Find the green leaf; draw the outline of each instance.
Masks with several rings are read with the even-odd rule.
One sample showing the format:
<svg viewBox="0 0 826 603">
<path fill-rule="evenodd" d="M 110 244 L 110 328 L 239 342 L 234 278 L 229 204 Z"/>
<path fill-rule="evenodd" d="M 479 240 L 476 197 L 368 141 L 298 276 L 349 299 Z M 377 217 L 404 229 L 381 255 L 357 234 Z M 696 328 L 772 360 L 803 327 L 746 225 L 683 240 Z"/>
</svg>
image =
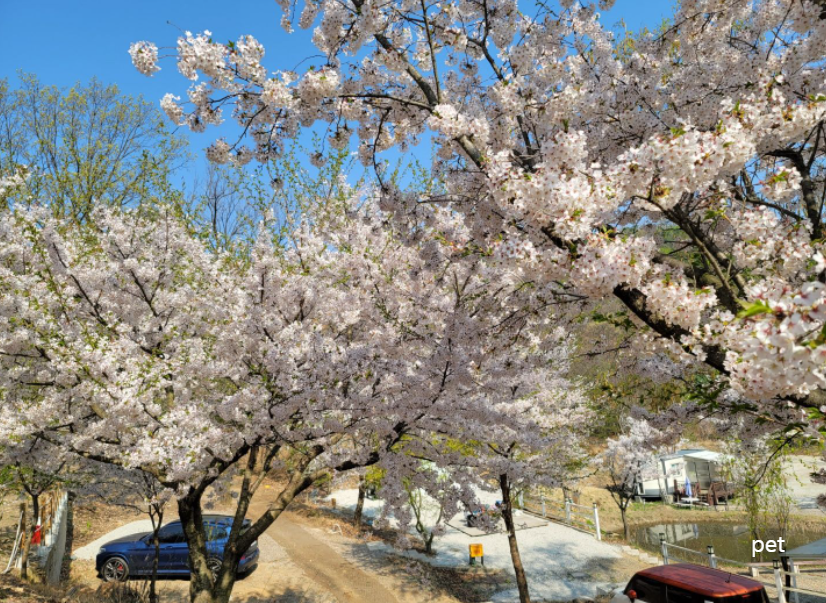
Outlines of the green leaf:
<svg viewBox="0 0 826 603">
<path fill-rule="evenodd" d="M 772 313 L 773 311 L 767 303 L 762 301 L 758 301 L 746 306 L 737 316 L 740 320 L 761 314 Z"/>
</svg>

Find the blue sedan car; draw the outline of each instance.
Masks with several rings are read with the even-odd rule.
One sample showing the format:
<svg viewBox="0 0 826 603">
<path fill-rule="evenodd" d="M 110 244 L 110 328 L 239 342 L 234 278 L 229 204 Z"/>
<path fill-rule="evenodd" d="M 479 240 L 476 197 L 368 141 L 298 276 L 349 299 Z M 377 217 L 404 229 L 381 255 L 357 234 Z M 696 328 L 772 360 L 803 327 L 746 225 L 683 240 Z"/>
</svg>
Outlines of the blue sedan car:
<svg viewBox="0 0 826 603">
<path fill-rule="evenodd" d="M 131 576 L 151 576 L 155 549 L 151 533 L 140 533 L 110 541 L 101 547 L 96 558 L 96 568 L 100 577 L 107 582 L 125 581 Z M 158 569 L 158 576 L 184 576 L 189 575 L 188 557 L 189 553 L 181 522 L 176 520 L 162 527 L 159 532 L 160 550 Z M 217 573 L 221 566 L 223 558 L 223 553 L 233 521 L 233 517 L 221 515 L 204 515 L 204 523 L 207 539 L 208 564 L 213 573 Z M 238 573 L 248 573 L 255 568 L 259 554 L 258 543 L 254 542 L 241 558 L 238 567 Z M 244 528 L 250 525 L 250 520 L 244 520 Z"/>
</svg>

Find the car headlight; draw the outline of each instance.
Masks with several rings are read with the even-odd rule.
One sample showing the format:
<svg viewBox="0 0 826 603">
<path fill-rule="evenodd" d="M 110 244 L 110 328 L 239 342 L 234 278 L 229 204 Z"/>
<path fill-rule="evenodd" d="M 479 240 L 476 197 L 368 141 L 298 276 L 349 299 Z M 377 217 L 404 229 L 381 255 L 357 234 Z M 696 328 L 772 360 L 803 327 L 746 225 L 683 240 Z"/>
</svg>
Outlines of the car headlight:
<svg viewBox="0 0 826 603">
<path fill-rule="evenodd" d="M 106 552 L 106 548 L 107 547 L 103 546 L 99 548 L 98 554 L 102 554 L 102 553 Z"/>
</svg>

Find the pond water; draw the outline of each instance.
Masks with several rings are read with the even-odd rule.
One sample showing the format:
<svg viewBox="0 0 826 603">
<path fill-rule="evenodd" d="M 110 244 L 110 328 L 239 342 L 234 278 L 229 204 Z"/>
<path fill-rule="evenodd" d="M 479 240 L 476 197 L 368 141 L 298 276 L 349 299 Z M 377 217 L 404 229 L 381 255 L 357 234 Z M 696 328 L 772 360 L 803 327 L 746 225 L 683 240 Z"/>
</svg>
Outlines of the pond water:
<svg viewBox="0 0 826 603">
<path fill-rule="evenodd" d="M 660 533 L 665 533 L 667 543 L 674 544 L 706 554 L 708 544 L 713 546 L 717 556 L 741 562 L 768 561 L 778 557 L 778 553 L 763 553 L 763 559 L 752 559 L 752 540 L 747 526 L 738 524 L 714 522 L 687 523 L 654 525 L 637 528 L 635 535 L 635 543 L 641 547 L 658 554 L 659 552 Z M 804 528 L 791 526 L 784 536 L 785 550 L 789 550 L 816 540 L 826 537 L 826 527 L 815 529 L 810 527 Z M 673 551 L 673 555 L 683 561 L 696 562 L 700 561 L 701 557 L 679 551 Z M 778 532 L 768 531 L 763 537 L 767 539 L 775 539 L 782 535 Z"/>
</svg>

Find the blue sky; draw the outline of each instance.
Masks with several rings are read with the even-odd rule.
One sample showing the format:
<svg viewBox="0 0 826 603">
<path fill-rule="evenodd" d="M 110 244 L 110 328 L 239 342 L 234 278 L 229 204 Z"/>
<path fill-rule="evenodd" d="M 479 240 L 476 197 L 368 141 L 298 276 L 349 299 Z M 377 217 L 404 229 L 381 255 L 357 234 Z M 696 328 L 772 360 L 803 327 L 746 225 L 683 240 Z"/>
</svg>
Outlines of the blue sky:
<svg viewBox="0 0 826 603">
<path fill-rule="evenodd" d="M 178 74 L 173 60 L 161 61 L 162 70 L 150 79 L 141 75 L 132 67 L 127 50 L 133 41 L 151 40 L 161 47 L 173 47 L 181 30 L 196 32 L 209 28 L 216 40 L 236 40 L 241 34 L 251 34 L 264 44 L 267 51 L 264 63 L 269 70 L 292 70 L 299 62 L 317 53 L 310 41 L 311 32 L 300 30 L 288 35 L 279 25 L 281 13 L 274 0 L 238 0 L 231 2 L 212 0 L 184 1 L 142 0 L 138 2 L 114 2 L 110 0 L 0 0 L 0 77 L 7 77 L 14 87 L 18 69 L 36 74 L 44 84 L 66 87 L 80 81 L 85 82 L 94 76 L 106 83 L 116 83 L 124 93 L 143 96 L 154 105 L 168 91 L 183 97 L 189 83 Z M 672 2 L 660 0 L 617 0 L 615 7 L 603 19 L 606 24 L 614 26 L 621 18 L 630 29 L 658 25 L 669 11 Z M 202 149 L 218 136 L 214 129 L 203 134 L 189 134 L 193 150 Z M 314 64 L 312 58 L 301 67 Z"/>
</svg>

